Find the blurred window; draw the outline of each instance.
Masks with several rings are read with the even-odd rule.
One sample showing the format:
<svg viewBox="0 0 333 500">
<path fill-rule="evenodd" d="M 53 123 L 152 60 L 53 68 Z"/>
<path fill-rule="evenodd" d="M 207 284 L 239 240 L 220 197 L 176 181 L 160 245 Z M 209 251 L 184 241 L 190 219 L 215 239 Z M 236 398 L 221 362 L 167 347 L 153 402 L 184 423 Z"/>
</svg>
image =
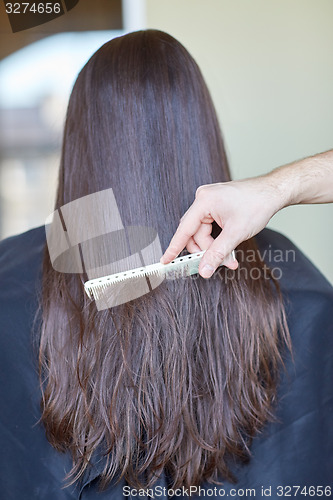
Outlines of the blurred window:
<svg viewBox="0 0 333 500">
<path fill-rule="evenodd" d="M 105 31 L 64 33 L 53 35 L 31 44 L 9 56 L 0 63 L 0 239 L 15 234 L 44 223 L 46 218 L 53 210 L 57 180 L 62 134 L 67 104 L 71 89 L 79 71 L 95 50 L 108 40 L 124 32 L 111 30 Z"/>
</svg>

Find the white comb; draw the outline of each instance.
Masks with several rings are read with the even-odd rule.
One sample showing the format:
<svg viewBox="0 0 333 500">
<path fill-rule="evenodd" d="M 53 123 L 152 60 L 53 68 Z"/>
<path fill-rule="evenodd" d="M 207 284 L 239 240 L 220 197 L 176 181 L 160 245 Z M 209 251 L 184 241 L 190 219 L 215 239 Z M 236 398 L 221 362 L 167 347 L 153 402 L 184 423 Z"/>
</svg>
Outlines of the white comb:
<svg viewBox="0 0 333 500">
<path fill-rule="evenodd" d="M 157 263 L 102 277 L 90 280 L 84 283 L 85 290 L 89 298 L 98 300 L 105 291 L 111 286 L 136 278 L 140 278 L 152 276 L 165 276 L 165 278 L 174 279 L 193 275 L 198 273 L 199 264 L 202 257 L 206 250 L 200 252 L 190 254 L 176 258 L 168 264 Z M 234 250 L 232 253 L 233 258 L 235 258 Z M 222 266 L 223 262 L 219 265 Z"/>
</svg>

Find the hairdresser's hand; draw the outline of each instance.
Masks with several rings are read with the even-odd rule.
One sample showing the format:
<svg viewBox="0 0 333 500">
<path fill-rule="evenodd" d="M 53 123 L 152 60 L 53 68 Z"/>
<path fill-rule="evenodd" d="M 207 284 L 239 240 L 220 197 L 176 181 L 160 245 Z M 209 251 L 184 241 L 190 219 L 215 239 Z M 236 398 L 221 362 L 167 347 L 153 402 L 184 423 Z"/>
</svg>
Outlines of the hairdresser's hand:
<svg viewBox="0 0 333 500">
<path fill-rule="evenodd" d="M 200 275 L 205 278 L 209 278 L 222 262 L 231 269 L 236 269 L 239 263 L 231 257 L 231 253 L 239 244 L 253 236 L 263 229 L 271 218 L 284 204 L 281 194 L 269 181 L 266 176 L 251 179 L 200 186 L 197 190 L 195 200 L 182 218 L 178 228 L 161 260 L 165 264 L 173 260 L 185 246 L 190 253 L 207 250 L 201 260 L 199 270 Z M 214 240 L 211 234 L 213 220 L 223 229 L 220 235 Z"/>
<path fill-rule="evenodd" d="M 223 260 L 226 266 L 235 270 L 239 264 L 230 256 L 231 251 L 244 241 L 255 235 L 264 228 L 270 219 L 277 211 L 286 206 L 296 204 L 333 203 L 333 149 L 326 152 L 280 167 L 261 177 L 244 180 L 200 186 L 197 191 L 195 201 L 182 218 L 180 224 L 165 253 L 160 261 L 166 264 L 175 258 L 185 246 L 192 253 L 202 250 L 207 250 L 200 262 L 199 273 L 204 277 L 210 277 Z M 214 240 L 211 235 L 211 225 L 214 220 L 222 229 L 221 234 Z"/>
</svg>

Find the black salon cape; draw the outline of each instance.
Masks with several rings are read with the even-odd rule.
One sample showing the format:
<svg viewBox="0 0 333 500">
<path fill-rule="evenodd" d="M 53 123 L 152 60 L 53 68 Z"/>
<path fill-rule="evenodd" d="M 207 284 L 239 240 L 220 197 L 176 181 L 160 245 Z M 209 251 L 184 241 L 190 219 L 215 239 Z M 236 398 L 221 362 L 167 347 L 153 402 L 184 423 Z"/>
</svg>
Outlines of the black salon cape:
<svg viewBox="0 0 333 500">
<path fill-rule="evenodd" d="M 223 483 L 225 497 L 245 498 L 245 488 L 255 489 L 256 498 L 262 498 L 262 486 L 271 498 L 281 498 L 281 493 L 288 493 L 288 489 L 283 490 L 278 486 L 289 487 L 332 486 L 333 472 L 333 289 L 321 274 L 290 241 L 278 233 L 265 229 L 256 237 L 262 253 L 277 254 L 276 250 L 296 250 L 295 263 L 290 256 L 287 262 L 275 263 L 283 272 L 280 284 L 287 303 L 288 319 L 294 349 L 294 365 L 288 356 L 286 360 L 287 373 L 283 373 L 279 387 L 279 403 L 276 413 L 279 421 L 267 425 L 264 430 L 254 441 L 251 449 L 253 454 L 250 463 L 237 469 L 238 483 L 234 485 L 227 482 Z M 94 463 L 86 473 L 83 482 L 62 490 L 64 474 L 71 469 L 71 458 L 54 450 L 46 439 L 43 427 L 38 421 L 40 417 L 40 395 L 37 368 L 36 348 L 31 340 L 31 328 L 37 305 L 36 299 L 40 284 L 40 272 L 45 236 L 44 228 L 38 228 L 0 242 L 0 392 L 0 500 L 26 500 L 115 499 L 130 498 L 126 491 L 123 498 L 124 480 L 101 493 L 97 489 L 98 475 L 103 467 L 103 460 L 95 456 Z M 168 498 L 162 491 L 169 486 L 164 475 L 155 485 L 156 498 Z M 178 498 L 188 498 L 187 492 L 178 491 Z M 215 487 L 205 482 L 202 487 L 208 489 Z M 208 498 L 221 498 L 222 494 L 213 494 Z M 306 498 L 298 493 L 297 498 Z M 241 489 L 237 495 L 235 489 Z"/>
</svg>

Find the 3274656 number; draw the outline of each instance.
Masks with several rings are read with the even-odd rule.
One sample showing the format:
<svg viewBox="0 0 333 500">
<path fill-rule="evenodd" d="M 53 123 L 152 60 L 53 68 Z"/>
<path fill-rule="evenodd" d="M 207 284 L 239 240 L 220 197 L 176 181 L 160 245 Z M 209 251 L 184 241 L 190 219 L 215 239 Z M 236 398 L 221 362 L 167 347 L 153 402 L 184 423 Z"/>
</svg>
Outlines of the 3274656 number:
<svg viewBox="0 0 333 500">
<path fill-rule="evenodd" d="M 61 12 L 61 5 L 59 2 L 55 3 L 49 2 L 45 3 L 38 3 L 36 2 L 32 4 L 25 2 L 19 3 L 15 3 L 9 2 L 5 4 L 6 12 L 8 14 L 16 14 L 35 13 L 44 14 L 42 13 L 51 14 L 53 13 L 57 14 Z"/>
<path fill-rule="evenodd" d="M 303 486 L 305 487 L 297 486 L 277 486 L 277 497 L 293 497 L 298 496 L 320 497 L 324 496 L 326 497 L 331 496 L 331 486 Z"/>
</svg>

